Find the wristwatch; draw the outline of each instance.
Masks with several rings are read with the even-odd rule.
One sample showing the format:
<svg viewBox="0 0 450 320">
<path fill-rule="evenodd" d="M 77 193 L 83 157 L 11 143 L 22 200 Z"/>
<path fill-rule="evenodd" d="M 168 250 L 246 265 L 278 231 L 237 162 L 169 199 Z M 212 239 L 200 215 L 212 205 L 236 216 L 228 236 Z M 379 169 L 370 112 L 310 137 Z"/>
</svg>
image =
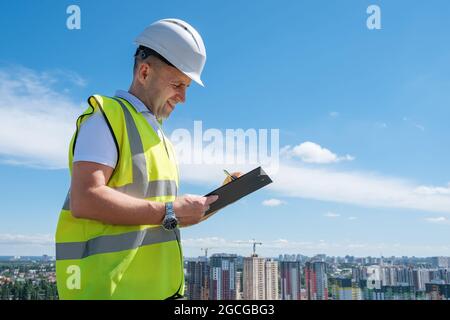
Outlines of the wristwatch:
<svg viewBox="0 0 450 320">
<path fill-rule="evenodd" d="M 175 213 L 173 209 L 173 202 L 167 202 L 165 205 L 165 216 L 162 224 L 164 229 L 168 230 L 169 231 L 173 230 L 177 227 L 178 223 L 178 219 L 176 218 Z"/>
</svg>

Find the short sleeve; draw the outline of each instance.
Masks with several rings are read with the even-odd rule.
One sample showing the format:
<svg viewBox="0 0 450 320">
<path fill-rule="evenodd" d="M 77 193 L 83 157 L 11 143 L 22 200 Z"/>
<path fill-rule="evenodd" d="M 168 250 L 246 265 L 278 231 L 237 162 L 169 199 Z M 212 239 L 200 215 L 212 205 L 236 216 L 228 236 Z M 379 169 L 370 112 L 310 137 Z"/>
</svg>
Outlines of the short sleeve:
<svg viewBox="0 0 450 320">
<path fill-rule="evenodd" d="M 87 161 L 102 164 L 114 168 L 116 167 L 118 156 L 116 146 L 113 136 L 102 114 L 97 112 L 86 120 L 81 126 L 78 133 L 75 146 L 73 162 L 82 161 Z"/>
</svg>

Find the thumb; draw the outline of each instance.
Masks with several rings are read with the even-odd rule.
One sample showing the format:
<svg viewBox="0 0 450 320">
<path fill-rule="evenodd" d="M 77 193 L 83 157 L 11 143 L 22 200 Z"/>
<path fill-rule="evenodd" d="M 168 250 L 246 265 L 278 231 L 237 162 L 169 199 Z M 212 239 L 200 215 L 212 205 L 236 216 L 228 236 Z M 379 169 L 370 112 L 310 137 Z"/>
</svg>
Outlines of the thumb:
<svg viewBox="0 0 450 320">
<path fill-rule="evenodd" d="M 218 199 L 218 195 L 213 195 L 206 197 L 206 200 L 205 205 L 209 205 L 214 202 Z"/>
</svg>

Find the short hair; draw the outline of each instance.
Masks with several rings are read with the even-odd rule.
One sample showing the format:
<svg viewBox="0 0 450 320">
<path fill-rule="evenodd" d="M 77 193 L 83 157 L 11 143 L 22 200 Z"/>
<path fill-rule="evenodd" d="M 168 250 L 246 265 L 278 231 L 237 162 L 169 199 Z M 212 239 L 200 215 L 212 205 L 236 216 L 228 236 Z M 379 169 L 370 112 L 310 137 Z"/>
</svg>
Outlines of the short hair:
<svg viewBox="0 0 450 320">
<path fill-rule="evenodd" d="M 135 60 L 134 65 L 134 71 L 135 73 L 138 63 L 138 61 L 143 61 L 149 57 L 152 56 L 163 62 L 168 65 L 177 68 L 165 58 L 153 49 L 140 45 L 137 49 L 134 56 Z"/>
</svg>

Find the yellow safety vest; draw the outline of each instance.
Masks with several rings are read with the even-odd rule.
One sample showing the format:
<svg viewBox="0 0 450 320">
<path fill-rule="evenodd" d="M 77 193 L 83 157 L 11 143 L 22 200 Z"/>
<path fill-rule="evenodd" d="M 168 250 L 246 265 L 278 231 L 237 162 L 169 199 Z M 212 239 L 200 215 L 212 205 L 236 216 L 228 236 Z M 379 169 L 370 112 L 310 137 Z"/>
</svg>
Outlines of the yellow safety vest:
<svg viewBox="0 0 450 320">
<path fill-rule="evenodd" d="M 70 210 L 70 189 L 61 211 L 56 233 L 56 270 L 58 291 L 60 299 L 156 299 L 177 298 L 184 294 L 184 283 L 183 260 L 179 228 L 169 232 L 159 225 L 145 225 L 127 226 L 106 224 L 95 220 L 74 218 Z M 106 120 L 115 140 L 118 151 L 118 161 L 107 186 L 134 197 L 160 202 L 175 201 L 179 183 L 178 170 L 173 147 L 168 138 L 161 139 L 142 114 L 136 111 L 132 105 L 123 99 L 95 95 L 88 98 L 89 108 L 77 119 L 77 129 L 70 143 L 69 156 L 69 168 L 72 173 L 73 154 L 80 125 L 90 116 L 96 112 L 101 112 Z"/>
</svg>

